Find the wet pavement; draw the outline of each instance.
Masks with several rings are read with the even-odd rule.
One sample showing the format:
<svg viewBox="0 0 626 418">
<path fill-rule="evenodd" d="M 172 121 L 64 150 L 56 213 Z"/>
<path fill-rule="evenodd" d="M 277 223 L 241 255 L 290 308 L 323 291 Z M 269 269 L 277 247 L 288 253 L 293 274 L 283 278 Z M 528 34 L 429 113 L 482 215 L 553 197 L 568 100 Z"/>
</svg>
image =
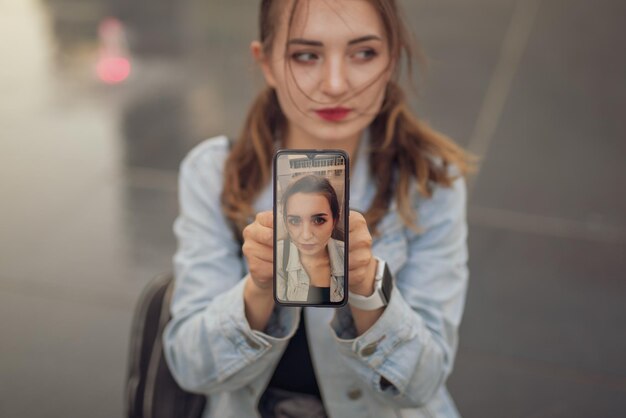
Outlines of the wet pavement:
<svg viewBox="0 0 626 418">
<path fill-rule="evenodd" d="M 177 213 L 176 170 L 183 155 L 201 139 L 218 134 L 237 135 L 247 107 L 262 81 L 247 52 L 249 41 L 256 36 L 256 10 L 248 0 L 206 1 L 0 0 L 0 190 L 0 417 L 122 417 L 124 380 L 131 316 L 139 291 L 153 276 L 170 270 L 175 243 L 170 227 Z M 626 306 L 626 169 L 626 118 L 626 58 L 618 44 L 625 36 L 626 4 L 620 1 L 544 0 L 404 0 L 406 15 L 432 63 L 427 76 L 419 83 L 421 95 L 415 106 L 422 117 L 483 157 L 482 171 L 471 180 L 469 208 L 471 282 L 455 370 L 448 383 L 464 417 L 622 417 L 626 408 Z"/>
</svg>

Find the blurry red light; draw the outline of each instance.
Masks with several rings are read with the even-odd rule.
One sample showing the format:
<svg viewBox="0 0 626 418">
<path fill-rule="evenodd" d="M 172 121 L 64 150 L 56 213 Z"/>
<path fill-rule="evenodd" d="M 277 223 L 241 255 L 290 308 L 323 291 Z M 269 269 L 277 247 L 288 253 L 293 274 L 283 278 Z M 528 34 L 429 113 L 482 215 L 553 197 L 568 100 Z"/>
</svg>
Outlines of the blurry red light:
<svg viewBox="0 0 626 418">
<path fill-rule="evenodd" d="M 99 79 L 108 84 L 117 84 L 122 82 L 127 79 L 131 71 L 131 66 L 130 62 L 127 58 L 116 56 L 102 56 L 96 66 L 96 71 Z"/>
</svg>

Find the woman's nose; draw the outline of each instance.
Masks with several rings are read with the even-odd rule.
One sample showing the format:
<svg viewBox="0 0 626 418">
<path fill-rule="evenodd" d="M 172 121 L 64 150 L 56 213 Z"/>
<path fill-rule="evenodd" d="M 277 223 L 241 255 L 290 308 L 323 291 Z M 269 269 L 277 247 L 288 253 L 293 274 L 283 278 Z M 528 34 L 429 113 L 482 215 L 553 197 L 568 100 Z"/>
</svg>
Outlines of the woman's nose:
<svg viewBox="0 0 626 418">
<path fill-rule="evenodd" d="M 337 58 L 327 59 L 325 65 L 322 85 L 322 89 L 324 93 L 330 96 L 340 96 L 346 92 L 349 84 L 347 78 L 346 68 L 344 60 L 338 57 Z"/>
<path fill-rule="evenodd" d="M 312 230 L 310 224 L 305 222 L 303 226 L 302 232 L 301 237 L 302 235 L 302 239 L 306 240 L 312 238 L 313 236 Z"/>
</svg>

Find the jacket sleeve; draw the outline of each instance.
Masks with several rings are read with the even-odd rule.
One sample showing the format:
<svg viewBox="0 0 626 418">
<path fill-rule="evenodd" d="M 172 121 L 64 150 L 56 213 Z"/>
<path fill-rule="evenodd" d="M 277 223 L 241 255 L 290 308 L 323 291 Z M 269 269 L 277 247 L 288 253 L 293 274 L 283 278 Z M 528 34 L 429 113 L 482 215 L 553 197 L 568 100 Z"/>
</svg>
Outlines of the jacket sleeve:
<svg viewBox="0 0 626 418">
<path fill-rule="evenodd" d="M 179 178 L 179 195 L 180 213 L 173 226 L 178 242 L 178 248 L 173 260 L 176 280 L 171 309 L 172 319 L 164 329 L 163 342 L 165 358 L 175 379 L 181 387 L 191 392 L 204 393 L 233 390 L 245 386 L 277 363 L 289 339 L 296 329 L 299 316 L 295 310 L 275 308 L 265 332 L 252 331 L 245 317 L 243 294 L 246 270 L 239 252 L 239 245 L 222 213 L 220 204 L 223 158 L 218 158 L 228 150 L 224 141 L 215 140 L 206 142 L 192 150 L 182 163 Z"/>
<path fill-rule="evenodd" d="M 426 404 L 444 384 L 452 369 L 457 346 L 458 331 L 464 306 L 468 280 L 467 260 L 466 186 L 463 178 L 457 178 L 451 188 L 438 188 L 430 199 L 416 203 L 419 226 L 424 230 L 420 235 L 407 231 L 407 262 L 396 274 L 394 288 L 388 305 L 377 322 L 361 336 L 357 337 L 349 306 L 338 311 L 331 324 L 339 350 L 351 367 L 370 387 L 373 395 L 396 407 L 420 407 Z"/>
</svg>

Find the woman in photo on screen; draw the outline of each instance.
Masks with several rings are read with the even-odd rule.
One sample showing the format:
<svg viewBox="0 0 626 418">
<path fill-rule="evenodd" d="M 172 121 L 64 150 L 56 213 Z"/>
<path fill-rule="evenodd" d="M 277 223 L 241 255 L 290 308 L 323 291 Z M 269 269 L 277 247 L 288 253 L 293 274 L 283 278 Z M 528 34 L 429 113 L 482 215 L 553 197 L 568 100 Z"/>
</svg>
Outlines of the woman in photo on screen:
<svg viewBox="0 0 626 418">
<path fill-rule="evenodd" d="M 289 302 L 304 302 L 318 304 L 343 301 L 344 295 L 344 242 L 331 237 L 338 224 L 341 210 L 336 192 L 328 179 L 315 175 L 304 175 L 288 186 L 281 199 L 283 221 L 287 228 L 288 238 L 277 242 L 277 298 Z M 288 250 L 284 249 L 288 244 Z"/>
<path fill-rule="evenodd" d="M 163 334 L 164 352 L 170 371 L 182 388 L 210 397 L 203 417 L 297 416 L 302 417 L 456 417 L 460 416 L 445 385 L 453 368 L 468 282 L 465 175 L 471 170 L 472 160 L 458 145 L 413 115 L 399 80 L 405 62 L 409 76 L 416 51 L 396 0 L 260 0 L 260 37 L 249 46 L 267 84 L 254 100 L 232 149 L 226 136 L 210 138 L 191 150 L 180 166 L 179 189 L 180 212 L 174 227 L 179 246 L 174 258 L 176 283 L 171 306 L 172 317 Z M 275 150 L 280 149 L 343 149 L 351 160 L 348 247 L 348 304 L 341 308 L 287 307 L 275 304 L 273 284 L 273 225 L 272 158 Z M 377 266 L 386 266 L 384 278 L 392 277 L 389 300 L 378 297 Z M 359 304 L 359 297 L 374 303 Z"/>
</svg>

